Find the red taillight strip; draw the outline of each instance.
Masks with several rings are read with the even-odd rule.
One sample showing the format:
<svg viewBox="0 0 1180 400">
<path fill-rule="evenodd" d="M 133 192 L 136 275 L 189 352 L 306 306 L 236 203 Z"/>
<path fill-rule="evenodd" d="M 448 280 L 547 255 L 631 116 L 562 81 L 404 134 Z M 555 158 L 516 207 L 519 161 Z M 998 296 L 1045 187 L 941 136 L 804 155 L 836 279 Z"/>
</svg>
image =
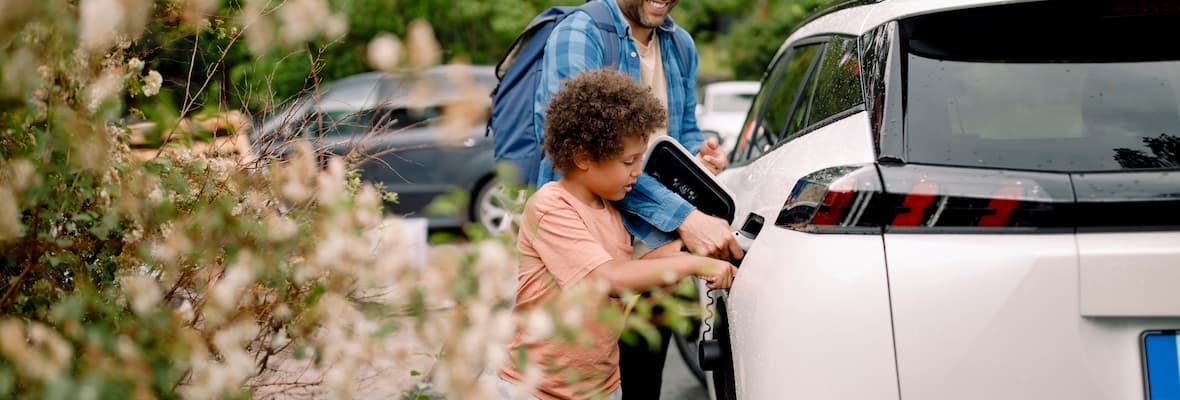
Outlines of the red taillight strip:
<svg viewBox="0 0 1180 400">
<path fill-rule="evenodd" d="M 937 185 L 927 181 L 921 181 L 912 190 L 911 194 L 906 195 L 902 203 L 902 207 L 907 210 L 896 215 L 892 221 L 892 225 L 901 226 L 917 226 L 921 225 L 924 219 L 926 211 L 935 200 L 938 189 Z"/>
<path fill-rule="evenodd" d="M 1060 231 L 1068 227 L 1073 201 L 1072 187 L 1068 176 L 1060 174 L 915 165 L 895 166 L 838 166 L 815 172 L 797 182 L 776 221 L 777 226 L 818 233 L 945 232 L 1001 232 Z"/>
<path fill-rule="evenodd" d="M 1023 187 L 1012 185 L 1008 185 L 1002 187 L 996 191 L 994 198 L 988 203 L 988 208 L 995 210 L 994 214 L 982 217 L 979 221 L 979 226 L 990 227 L 999 227 L 1008 225 L 1011 218 L 1011 213 L 1019 203 L 1021 198 L 1024 194 Z"/>
</svg>

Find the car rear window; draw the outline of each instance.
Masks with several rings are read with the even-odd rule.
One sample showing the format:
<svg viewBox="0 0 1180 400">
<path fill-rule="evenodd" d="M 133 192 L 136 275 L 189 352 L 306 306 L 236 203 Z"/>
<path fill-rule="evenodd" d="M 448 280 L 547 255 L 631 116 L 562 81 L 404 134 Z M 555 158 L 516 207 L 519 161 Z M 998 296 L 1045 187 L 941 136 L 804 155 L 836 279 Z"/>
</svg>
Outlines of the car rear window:
<svg viewBox="0 0 1180 400">
<path fill-rule="evenodd" d="M 1177 26 L 1180 3 L 1155 1 L 1147 3 L 1095 3 L 1082 6 L 1067 1 L 982 8 L 921 16 L 901 22 L 905 69 L 905 149 L 908 162 L 931 164 L 1050 171 L 1110 171 L 1132 169 L 1180 169 L 1180 46 L 1166 45 L 1170 27 Z"/>
</svg>

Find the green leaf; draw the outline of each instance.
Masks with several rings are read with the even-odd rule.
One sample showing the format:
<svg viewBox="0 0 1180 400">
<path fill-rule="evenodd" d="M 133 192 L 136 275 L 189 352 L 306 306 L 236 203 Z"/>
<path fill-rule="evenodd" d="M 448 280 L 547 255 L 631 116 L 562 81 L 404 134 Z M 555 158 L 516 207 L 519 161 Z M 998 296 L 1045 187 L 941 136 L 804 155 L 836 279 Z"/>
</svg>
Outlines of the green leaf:
<svg viewBox="0 0 1180 400">
<path fill-rule="evenodd" d="M 312 286 L 308 295 L 304 300 L 305 305 L 310 306 L 315 305 L 322 296 L 326 291 L 326 289 L 321 283 L 316 283 L 316 284 Z"/>
<path fill-rule="evenodd" d="M 412 376 L 416 377 L 421 375 L 421 373 L 419 371 L 415 370 L 411 370 L 410 372 L 410 376 Z"/>
<path fill-rule="evenodd" d="M 395 322 L 390 322 L 383 325 L 374 335 L 378 338 L 385 338 L 394 333 L 398 331 L 401 327 Z"/>
</svg>

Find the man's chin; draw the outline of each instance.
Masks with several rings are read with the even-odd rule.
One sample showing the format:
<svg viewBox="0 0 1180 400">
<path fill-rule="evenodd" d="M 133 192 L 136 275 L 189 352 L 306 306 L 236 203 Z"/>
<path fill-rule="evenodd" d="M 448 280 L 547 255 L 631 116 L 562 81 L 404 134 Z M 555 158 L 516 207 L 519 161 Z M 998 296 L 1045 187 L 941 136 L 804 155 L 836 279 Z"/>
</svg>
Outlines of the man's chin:
<svg viewBox="0 0 1180 400">
<path fill-rule="evenodd" d="M 659 27 L 664 21 L 664 17 L 654 17 L 650 16 L 642 19 L 642 26 L 649 29 L 655 29 Z"/>
</svg>

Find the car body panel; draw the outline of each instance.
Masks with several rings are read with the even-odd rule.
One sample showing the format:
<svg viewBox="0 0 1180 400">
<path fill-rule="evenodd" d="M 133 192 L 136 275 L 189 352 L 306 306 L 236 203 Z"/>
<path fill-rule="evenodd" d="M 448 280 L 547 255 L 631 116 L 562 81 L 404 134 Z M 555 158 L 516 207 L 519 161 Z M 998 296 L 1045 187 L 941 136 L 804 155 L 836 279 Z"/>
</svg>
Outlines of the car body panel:
<svg viewBox="0 0 1180 400">
<path fill-rule="evenodd" d="M 1146 330 L 1180 328 L 1180 318 L 1085 318 L 1080 315 L 1079 294 L 1079 245 L 1092 241 L 1072 234 L 1036 235 L 938 235 L 886 234 L 899 379 L 903 399 L 934 399 L 957 398 L 975 399 L 1020 398 L 1123 399 L 1143 397 L 1139 335 Z M 1127 233 L 1112 242 L 1126 244 L 1119 252 L 1108 246 L 1094 246 L 1093 252 L 1107 254 L 1131 252 L 1152 254 L 1166 238 L 1177 244 L 1180 235 L 1169 233 Z M 1174 268 L 1178 261 L 1174 247 L 1168 254 L 1158 254 L 1156 262 L 1170 260 Z M 1091 238 L 1109 243 L 1110 233 Z"/>
<path fill-rule="evenodd" d="M 879 235 L 816 235 L 787 230 L 768 224 L 750 249 L 736 278 L 727 302 L 738 398 L 749 399 L 898 399 L 890 320 L 888 283 L 886 277 L 884 249 Z"/>
<path fill-rule="evenodd" d="M 1180 234 L 1171 232 L 1143 232 L 1144 233 L 1108 234 L 1090 233 L 1077 235 L 1079 255 L 1079 298 L 1081 315 L 1091 317 L 1180 317 Z"/>
<path fill-rule="evenodd" d="M 868 164 L 874 162 L 874 151 L 871 137 L 868 132 L 867 113 L 859 112 L 822 128 L 823 135 L 807 134 L 781 144 L 778 148 L 747 164 L 729 168 L 718 175 L 719 181 L 733 192 L 741 195 L 735 196 L 736 209 L 733 227 L 735 231 L 744 223 L 748 214 L 752 212 L 762 216 L 770 224 L 787 198 L 796 180 L 818 170 L 834 166 Z"/>
</svg>

